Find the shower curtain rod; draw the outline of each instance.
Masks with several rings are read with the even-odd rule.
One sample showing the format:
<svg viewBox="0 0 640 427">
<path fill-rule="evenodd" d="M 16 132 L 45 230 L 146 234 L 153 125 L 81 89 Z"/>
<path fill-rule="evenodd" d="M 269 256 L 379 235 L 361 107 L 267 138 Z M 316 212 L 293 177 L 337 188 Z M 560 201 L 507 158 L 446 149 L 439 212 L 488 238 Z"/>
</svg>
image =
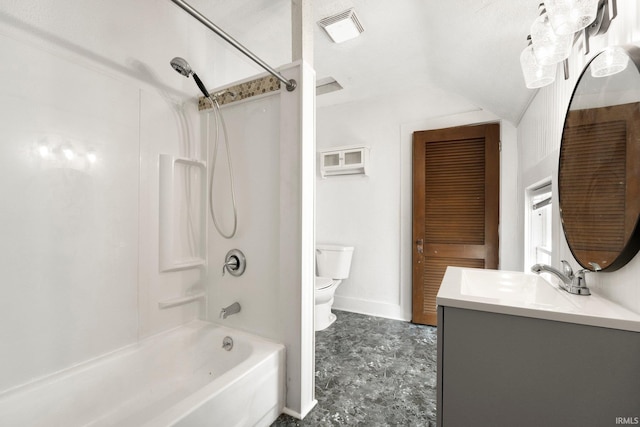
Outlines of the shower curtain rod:
<svg viewBox="0 0 640 427">
<path fill-rule="evenodd" d="M 170 0 L 222 38 L 248 57 L 283 83 L 284 83 L 288 91 L 294 91 L 297 85 L 296 81 L 292 79 L 288 80 L 273 68 L 267 64 L 224 31 L 203 15 L 183 0 Z"/>
</svg>

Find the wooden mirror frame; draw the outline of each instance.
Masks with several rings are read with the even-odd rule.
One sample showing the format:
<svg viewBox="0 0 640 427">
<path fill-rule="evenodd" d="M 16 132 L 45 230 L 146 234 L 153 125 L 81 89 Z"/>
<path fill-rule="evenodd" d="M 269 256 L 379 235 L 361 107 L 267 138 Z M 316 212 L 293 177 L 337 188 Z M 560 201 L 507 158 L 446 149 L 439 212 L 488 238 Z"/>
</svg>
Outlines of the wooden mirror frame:
<svg viewBox="0 0 640 427">
<path fill-rule="evenodd" d="M 591 81 L 590 66 L 597 55 L 585 67 L 574 89 L 565 118 L 561 143 L 558 170 L 558 188 L 561 222 L 567 243 L 574 257 L 582 267 L 593 271 L 598 270 L 614 271 L 628 263 L 640 249 L 640 97 L 613 104 L 605 103 L 601 106 L 572 109 L 577 94 L 605 99 L 603 95 L 616 77 L 623 78 L 635 72 L 633 87 L 640 91 L 640 48 L 633 46 L 623 46 L 629 58 L 627 69 L 621 73 Z M 597 93 L 579 90 L 583 82 L 588 90 L 590 83 L 601 82 Z"/>
</svg>

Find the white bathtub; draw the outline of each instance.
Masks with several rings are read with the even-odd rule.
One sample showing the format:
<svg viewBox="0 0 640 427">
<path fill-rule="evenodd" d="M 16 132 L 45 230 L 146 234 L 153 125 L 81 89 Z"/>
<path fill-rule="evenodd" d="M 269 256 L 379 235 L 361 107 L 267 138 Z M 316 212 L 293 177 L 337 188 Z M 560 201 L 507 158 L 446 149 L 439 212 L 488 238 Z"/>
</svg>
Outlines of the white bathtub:
<svg viewBox="0 0 640 427">
<path fill-rule="evenodd" d="M 154 336 L 105 356 L 50 376 L 0 395 L 0 424 L 4 426 L 136 426 L 268 426 L 277 418 L 284 406 L 285 378 L 285 351 L 284 346 L 232 329 L 201 321 L 194 321 L 182 327 Z M 230 352 L 221 348 L 224 336 L 230 336 L 235 343 Z"/>
</svg>

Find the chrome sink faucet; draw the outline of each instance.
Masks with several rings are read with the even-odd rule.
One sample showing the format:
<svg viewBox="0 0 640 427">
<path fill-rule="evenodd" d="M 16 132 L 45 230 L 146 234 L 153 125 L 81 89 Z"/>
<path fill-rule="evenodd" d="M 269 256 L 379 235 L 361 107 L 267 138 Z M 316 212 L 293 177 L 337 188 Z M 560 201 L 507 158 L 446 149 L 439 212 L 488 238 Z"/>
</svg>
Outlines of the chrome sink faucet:
<svg viewBox="0 0 640 427">
<path fill-rule="evenodd" d="M 592 271 L 584 268 L 574 273 L 572 268 L 566 260 L 562 260 L 563 270 L 562 272 L 551 266 L 544 264 L 537 264 L 531 267 L 531 271 L 537 274 L 544 272 L 551 273 L 561 280 L 560 287 L 564 290 L 572 294 L 579 295 L 591 295 L 590 291 L 586 284 L 585 273 Z M 600 266 L 595 263 L 591 263 L 594 267 L 595 271 L 601 270 Z"/>
<path fill-rule="evenodd" d="M 225 319 L 229 316 L 237 313 L 241 311 L 241 307 L 239 303 L 235 302 L 229 306 L 221 309 L 220 316 L 221 319 Z"/>
</svg>

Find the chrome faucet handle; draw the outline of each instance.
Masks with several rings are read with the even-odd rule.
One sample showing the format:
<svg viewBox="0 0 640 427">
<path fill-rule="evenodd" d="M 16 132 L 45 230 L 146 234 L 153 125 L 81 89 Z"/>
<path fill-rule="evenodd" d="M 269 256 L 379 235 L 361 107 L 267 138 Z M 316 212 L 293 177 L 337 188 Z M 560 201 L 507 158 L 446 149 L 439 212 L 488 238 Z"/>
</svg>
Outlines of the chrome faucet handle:
<svg viewBox="0 0 640 427">
<path fill-rule="evenodd" d="M 244 255 L 240 250 L 236 249 L 232 249 L 227 253 L 225 257 L 225 261 L 223 265 L 222 275 L 224 276 L 227 271 L 233 276 L 241 276 L 244 272 L 246 268 L 246 259 Z"/>
<path fill-rule="evenodd" d="M 585 276 L 585 273 L 588 273 L 592 271 L 588 269 L 580 269 L 575 273 L 574 278 L 578 280 L 583 280 Z"/>
<path fill-rule="evenodd" d="M 222 271 L 222 275 L 224 276 L 226 271 L 228 270 L 230 271 L 234 271 L 238 270 L 239 266 L 239 261 L 237 257 L 232 255 L 229 260 L 224 263 L 223 266 Z"/>
<path fill-rule="evenodd" d="M 573 270 L 570 264 L 565 260 L 561 260 L 561 263 L 563 267 L 563 271 L 562 269 L 564 275 L 571 279 L 573 278 L 574 274 Z"/>
<path fill-rule="evenodd" d="M 597 263 L 593 262 L 588 262 L 593 266 L 593 270 L 586 268 L 580 270 L 576 272 L 575 276 L 580 279 L 584 280 L 585 274 L 585 273 L 589 273 L 601 271 L 602 269 Z"/>
<path fill-rule="evenodd" d="M 591 295 L 589 288 L 587 287 L 585 275 L 587 273 L 591 273 L 592 270 L 584 268 L 586 269 L 581 269 L 577 271 L 572 279 L 572 283 L 570 287 L 570 293 L 581 295 Z"/>
<path fill-rule="evenodd" d="M 586 268 L 578 270 L 575 274 L 575 277 L 583 281 L 585 276 L 585 273 L 589 273 L 601 271 L 602 269 L 599 264 L 598 264 L 594 262 L 589 262 L 589 264 L 591 264 L 593 268 L 593 270 Z"/>
</svg>

